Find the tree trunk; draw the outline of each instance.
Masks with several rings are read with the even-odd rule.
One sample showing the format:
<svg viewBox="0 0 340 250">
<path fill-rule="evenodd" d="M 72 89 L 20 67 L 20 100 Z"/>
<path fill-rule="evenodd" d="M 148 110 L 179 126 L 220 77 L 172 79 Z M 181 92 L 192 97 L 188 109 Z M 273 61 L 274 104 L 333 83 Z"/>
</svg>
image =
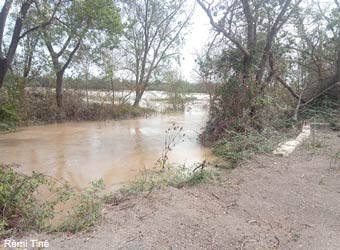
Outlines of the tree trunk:
<svg viewBox="0 0 340 250">
<path fill-rule="evenodd" d="M 5 78 L 8 68 L 6 64 L 6 59 L 0 59 L 0 88 L 2 87 L 4 82 Z"/>
<path fill-rule="evenodd" d="M 1 11 L 0 18 L 0 44 L 1 42 L 0 51 L 0 57 L 1 55 L 0 63 L 0 88 L 2 87 L 5 79 L 6 74 L 12 63 L 15 55 L 16 50 L 18 46 L 19 42 L 22 37 L 20 34 L 22 29 L 23 23 L 26 17 L 28 10 L 33 2 L 34 1 L 24 1 L 20 9 L 20 13 L 16 19 L 12 36 L 10 44 L 7 51 L 6 57 L 4 56 L 2 51 L 3 33 L 4 27 L 7 17 L 10 8 L 13 1 L 6 1 L 4 7 L 5 8 Z"/>
<path fill-rule="evenodd" d="M 56 99 L 58 111 L 58 114 L 59 116 L 62 109 L 62 105 L 63 91 L 62 84 L 63 86 L 63 79 L 64 71 L 60 71 L 56 73 Z"/>
<path fill-rule="evenodd" d="M 112 107 L 114 107 L 115 101 L 115 92 L 113 79 L 111 77 L 111 84 L 112 98 Z"/>
<path fill-rule="evenodd" d="M 87 105 L 89 105 L 89 98 L 88 87 L 88 83 L 87 80 L 85 85 L 86 93 L 86 97 Z"/>
<path fill-rule="evenodd" d="M 140 88 L 142 89 L 137 89 L 136 91 L 136 95 L 135 100 L 133 105 L 134 107 L 138 107 L 142 97 L 145 90 L 145 88 Z"/>
</svg>

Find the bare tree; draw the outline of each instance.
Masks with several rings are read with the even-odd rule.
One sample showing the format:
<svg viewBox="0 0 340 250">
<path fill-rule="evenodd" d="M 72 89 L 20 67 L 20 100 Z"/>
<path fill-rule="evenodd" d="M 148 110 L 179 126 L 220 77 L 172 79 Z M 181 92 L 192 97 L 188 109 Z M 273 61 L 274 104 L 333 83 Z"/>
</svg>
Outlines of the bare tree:
<svg viewBox="0 0 340 250">
<path fill-rule="evenodd" d="M 125 33 L 121 47 L 126 59 L 126 70 L 133 74 L 135 81 L 135 87 L 136 97 L 133 105 L 138 106 L 144 92 L 149 84 L 153 74 L 173 58 L 178 55 L 178 51 L 183 39 L 183 31 L 188 25 L 192 12 L 188 13 L 188 11 L 185 0 L 123 0 L 122 11 L 123 17 L 129 22 L 129 28 Z"/>
</svg>

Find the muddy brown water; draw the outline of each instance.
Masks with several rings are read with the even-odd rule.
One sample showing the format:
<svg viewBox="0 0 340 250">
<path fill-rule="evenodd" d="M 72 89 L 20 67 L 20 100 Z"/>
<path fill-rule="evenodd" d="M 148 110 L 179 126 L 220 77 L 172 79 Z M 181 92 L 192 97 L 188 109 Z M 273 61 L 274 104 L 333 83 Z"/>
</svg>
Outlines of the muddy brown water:
<svg viewBox="0 0 340 250">
<path fill-rule="evenodd" d="M 150 117 L 118 121 L 92 122 L 73 122 L 21 128 L 15 132 L 0 135 L 0 161 L 7 164 L 14 163 L 21 165 L 18 170 L 25 173 L 36 171 L 56 178 L 65 180 L 78 187 L 84 187 L 94 180 L 103 179 L 107 189 L 118 188 L 127 183 L 136 179 L 142 170 L 152 168 L 159 157 L 164 146 L 165 130 L 175 124 L 183 127 L 185 135 L 184 142 L 178 144 L 170 154 L 170 162 L 189 166 L 207 159 L 208 161 L 214 158 L 210 150 L 201 146 L 197 140 L 198 136 L 205 124 L 208 111 L 204 105 L 196 104 L 188 107 L 184 113 L 170 114 L 158 114 Z"/>
</svg>

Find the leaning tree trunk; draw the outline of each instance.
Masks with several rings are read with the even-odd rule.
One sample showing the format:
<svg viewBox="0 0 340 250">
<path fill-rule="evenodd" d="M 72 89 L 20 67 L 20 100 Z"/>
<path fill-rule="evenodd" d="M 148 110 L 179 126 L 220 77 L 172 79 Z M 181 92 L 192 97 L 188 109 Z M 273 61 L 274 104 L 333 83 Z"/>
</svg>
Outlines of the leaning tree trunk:
<svg viewBox="0 0 340 250">
<path fill-rule="evenodd" d="M 134 107 L 138 107 L 143 94 L 142 95 L 142 91 L 141 90 L 137 91 L 136 89 L 136 95 L 135 100 L 133 104 Z"/>
<path fill-rule="evenodd" d="M 135 100 L 133 104 L 134 107 L 138 107 L 140 102 L 145 90 L 145 89 L 144 85 L 143 87 L 137 87 L 136 91 L 136 95 Z"/>
</svg>

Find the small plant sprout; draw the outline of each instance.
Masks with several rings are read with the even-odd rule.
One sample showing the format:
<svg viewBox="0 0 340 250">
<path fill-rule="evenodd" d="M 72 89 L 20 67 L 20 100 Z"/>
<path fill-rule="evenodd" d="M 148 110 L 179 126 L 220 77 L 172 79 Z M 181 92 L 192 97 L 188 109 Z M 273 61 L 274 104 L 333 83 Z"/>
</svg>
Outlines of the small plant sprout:
<svg viewBox="0 0 340 250">
<path fill-rule="evenodd" d="M 340 170 L 340 151 L 337 152 L 333 155 L 332 155 L 330 163 L 330 168 L 332 169 L 336 169 Z"/>
</svg>

